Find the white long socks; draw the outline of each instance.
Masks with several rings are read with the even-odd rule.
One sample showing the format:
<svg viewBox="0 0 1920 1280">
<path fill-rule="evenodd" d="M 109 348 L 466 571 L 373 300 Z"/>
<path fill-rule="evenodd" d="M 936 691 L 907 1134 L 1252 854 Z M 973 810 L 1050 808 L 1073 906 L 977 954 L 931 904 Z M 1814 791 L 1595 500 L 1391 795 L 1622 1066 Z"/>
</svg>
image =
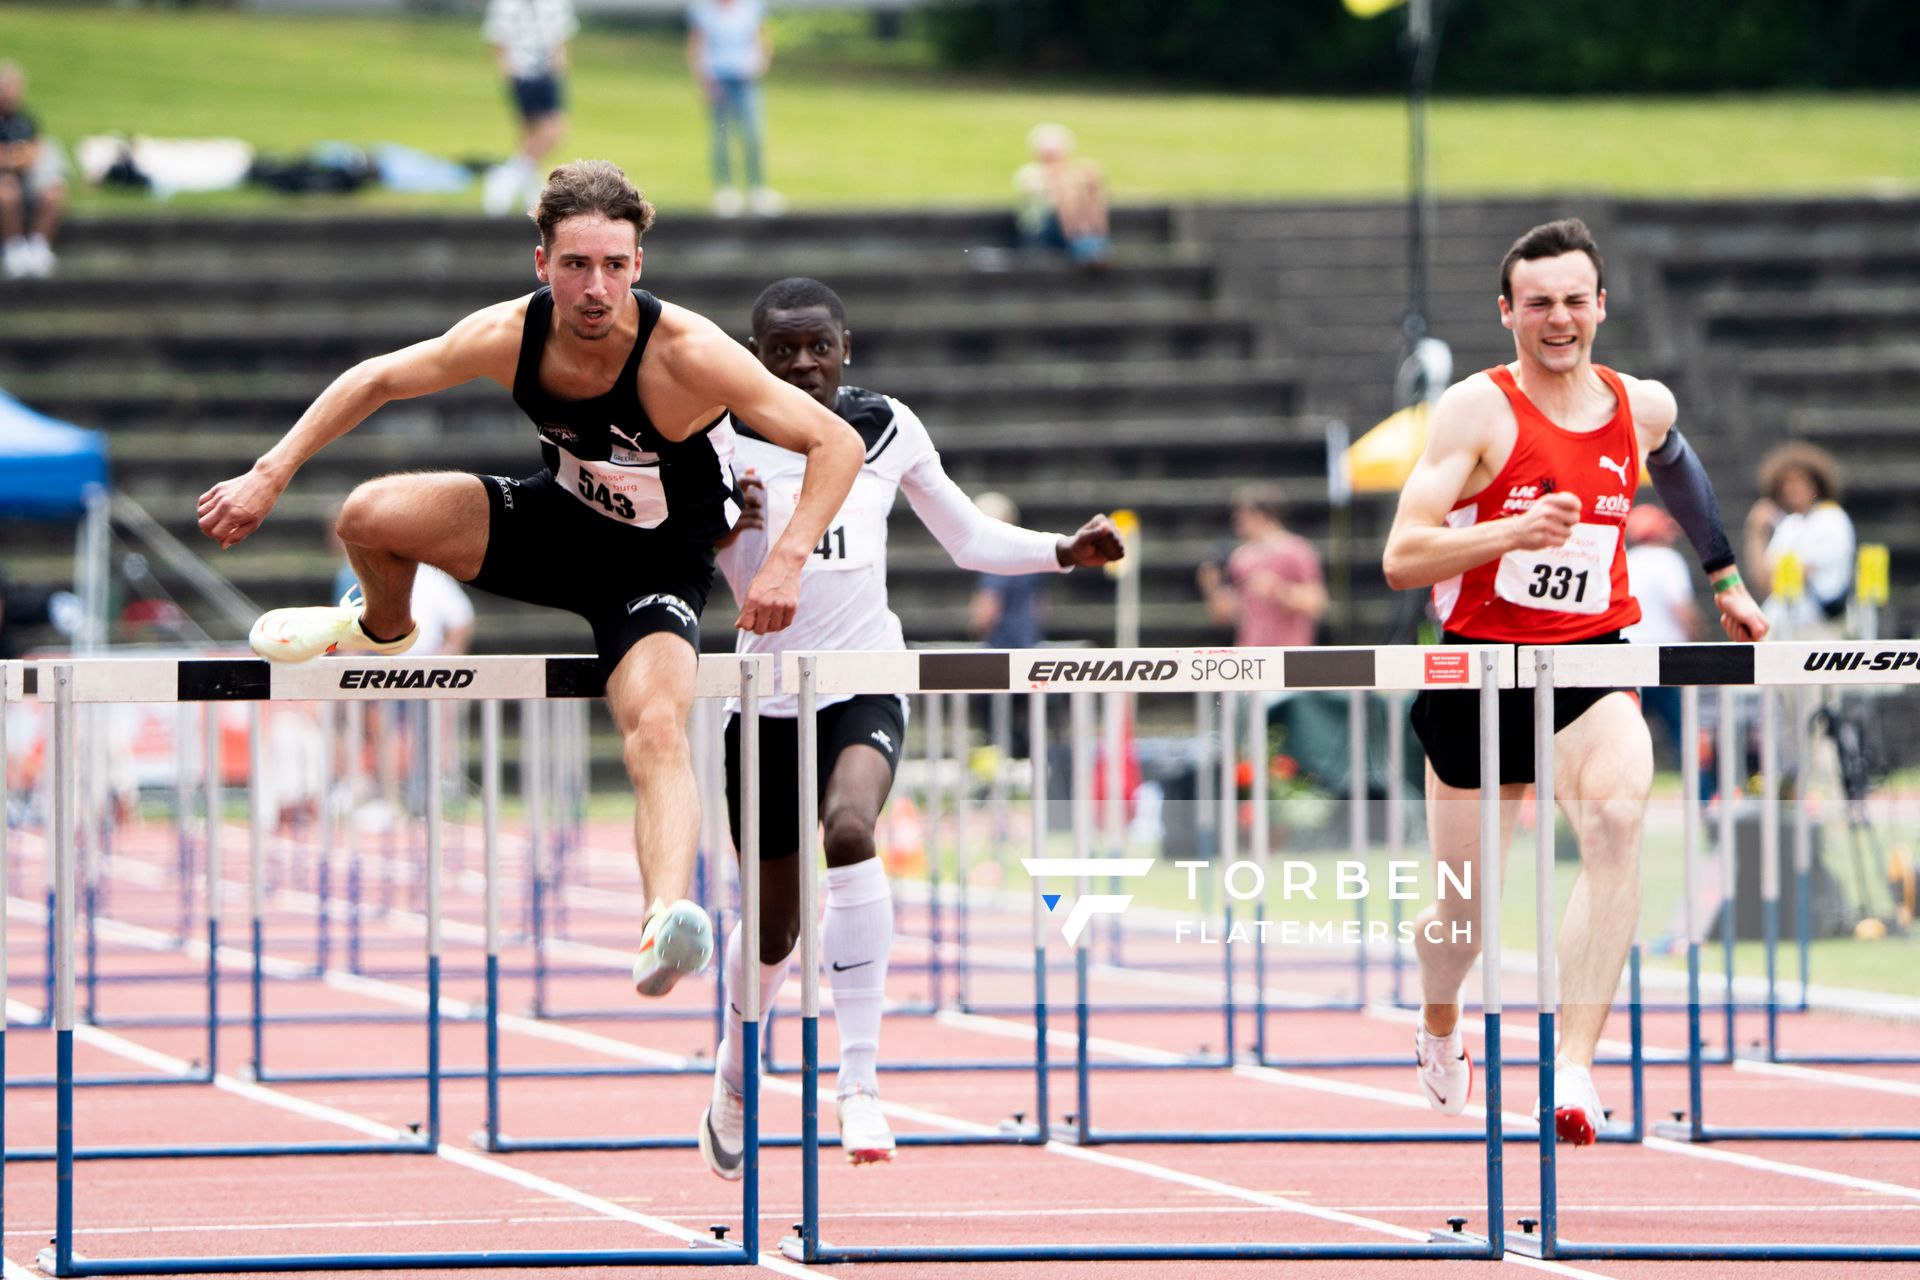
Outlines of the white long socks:
<svg viewBox="0 0 1920 1280">
<path fill-rule="evenodd" d="M 736 993 L 741 989 L 743 963 L 739 921 L 729 931 L 726 945 L 723 994 L 726 1000 L 725 1032 L 716 1056 L 719 1073 L 735 1091 L 743 1089 L 745 1060 L 742 1051 L 755 1052 L 758 1046 L 743 1046 L 743 1017 Z M 766 1013 L 780 993 L 793 960 L 792 953 L 775 964 L 760 964 L 760 1024 L 765 1025 Z"/>
<path fill-rule="evenodd" d="M 893 927 L 893 904 L 883 864 L 877 857 L 849 866 L 828 869 L 822 950 L 833 995 L 839 1042 L 839 1091 L 876 1088 L 876 1061 Z"/>
</svg>

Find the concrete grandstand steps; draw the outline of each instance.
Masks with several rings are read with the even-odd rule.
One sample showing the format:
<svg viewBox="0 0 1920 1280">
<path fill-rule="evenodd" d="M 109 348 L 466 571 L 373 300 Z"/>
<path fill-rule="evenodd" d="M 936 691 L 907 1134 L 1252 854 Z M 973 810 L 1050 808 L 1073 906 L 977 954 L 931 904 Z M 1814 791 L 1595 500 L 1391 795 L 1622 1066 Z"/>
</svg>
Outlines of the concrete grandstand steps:
<svg viewBox="0 0 1920 1280">
<path fill-rule="evenodd" d="M 1772 289 L 1861 288 L 1909 285 L 1920 279 L 1920 246 L 1909 244 L 1855 246 L 1826 252 L 1790 241 L 1771 249 L 1734 252 L 1706 250 L 1653 260 L 1667 289 L 1696 293 L 1715 286 L 1761 290 Z"/>
<path fill-rule="evenodd" d="M 1109 412 L 1198 415 L 1210 411 L 1291 413 L 1299 390 L 1284 366 L 1232 360 L 1006 365 L 984 378 L 977 369 L 948 366 L 875 370 L 872 382 L 909 403 L 928 419 L 956 423 L 1034 416 L 1070 418 Z M 115 378 L 74 379 L 55 374 L 9 374 L 5 385 L 19 398 L 46 412 L 86 425 L 127 429 L 180 431 L 285 429 L 326 385 L 326 377 L 289 374 L 131 374 Z M 471 382 L 422 399 L 387 405 L 359 429 L 453 434 L 497 427 L 516 413 L 501 387 Z"/>
<path fill-rule="evenodd" d="M 139 254 L 143 257 L 187 251 L 214 251 L 234 256 L 285 253 L 290 244 L 390 258 L 430 252 L 454 256 L 529 252 L 539 240 L 529 219 L 446 212 L 382 212 L 355 210 L 346 218 L 333 211 L 273 215 L 235 214 L 75 215 L 62 231 L 63 256 Z M 670 252 L 681 255 L 736 256 L 833 246 L 863 251 L 958 249 L 1012 243 L 1014 228 L 1011 213 L 989 209 L 864 211 L 853 217 L 829 211 L 796 212 L 775 218 L 721 219 L 702 212 L 682 212 L 666 207 L 643 239 L 647 253 Z M 1118 204 L 1110 211 L 1114 238 L 1129 243 L 1163 243 L 1175 238 L 1175 213 L 1169 206 Z"/>
<path fill-rule="evenodd" d="M 12 371 L 98 373 L 116 376 L 190 368 L 207 372 L 317 372 L 329 377 L 355 362 L 442 332 L 445 322 L 422 315 L 384 315 L 363 319 L 305 314 L 255 321 L 233 317 L 175 325 L 156 315 L 103 326 L 82 315 L 36 324 L 19 322 L 0 350 L 0 377 Z M 855 337 L 862 364 L 874 359 L 902 364 L 1024 362 L 1063 360 L 1176 360 L 1244 357 L 1253 354 L 1253 322 L 1202 302 L 1174 301 L 1154 305 L 1151 325 L 1125 309 L 1076 301 L 1036 307 L 874 309 L 863 313 Z"/>
<path fill-rule="evenodd" d="M 928 428 L 948 470 L 957 479 L 991 482 L 998 468 L 1018 463 L 1027 471 L 1056 465 L 1080 474 L 1119 471 L 1142 477 L 1233 472 L 1324 474 L 1324 430 L 1320 419 L 1173 416 L 1069 421 L 1011 420 L 954 428 L 929 420 Z M 155 484 L 177 476 L 224 474 L 246 467 L 281 438 L 278 430 L 205 432 L 186 437 L 127 429 L 115 433 L 110 448 L 123 483 Z M 404 433 L 382 432 L 373 421 L 329 445 L 300 472 L 302 486 L 347 486 L 384 471 L 428 465 L 422 454 L 435 443 Z M 503 410 L 499 428 L 460 437 L 457 462 L 462 469 L 511 474 L 538 466 L 537 446 L 532 427 Z"/>
<path fill-rule="evenodd" d="M 1831 447 L 1872 447 L 1877 449 L 1910 447 L 1920 423 L 1920 413 L 1912 405 L 1879 408 L 1855 406 L 1814 405 L 1794 407 L 1785 413 L 1788 433 Z"/>
<path fill-rule="evenodd" d="M 1859 407 L 1890 408 L 1920 404 L 1920 342 L 1910 340 L 1900 345 L 1781 348 L 1743 356 L 1739 362 L 1756 401 L 1806 399 L 1829 404 L 1843 401 Z"/>
<path fill-rule="evenodd" d="M 1213 293 L 1213 268 L 1205 255 L 1187 249 L 1122 246 L 1107 271 L 1078 271 L 1054 261 L 1006 263 L 996 270 L 979 269 L 964 255 L 901 254 L 866 256 L 838 250 L 755 259 L 723 259 L 710 262 L 648 262 L 642 284 L 665 299 L 743 328 L 751 304 L 768 282 L 787 274 L 815 275 L 831 285 L 853 311 L 856 328 L 862 307 L 898 304 L 903 297 L 1047 301 L 1065 295 L 1117 305 L 1205 299 Z M 531 258 L 512 262 L 497 255 L 485 261 L 424 265 L 418 259 L 384 263 L 354 256 L 333 265 L 300 258 L 236 273 L 232 265 L 169 259 L 134 271 L 63 264 L 59 280 L 12 282 L 8 292 L 21 308 L 52 315 L 86 313 L 75 305 L 77 287 L 108 296 L 114 312 L 174 314 L 216 311 L 231 315 L 283 317 L 309 306 L 335 307 L 378 316 L 397 304 L 455 318 L 481 307 L 537 289 Z"/>
<path fill-rule="evenodd" d="M 1752 350 L 1815 344 L 1863 346 L 1909 345 L 1920 330 L 1920 291 L 1891 286 L 1884 288 L 1801 291 L 1711 292 L 1701 298 L 1695 308 L 1706 340 L 1713 343 L 1737 342 Z"/>
</svg>

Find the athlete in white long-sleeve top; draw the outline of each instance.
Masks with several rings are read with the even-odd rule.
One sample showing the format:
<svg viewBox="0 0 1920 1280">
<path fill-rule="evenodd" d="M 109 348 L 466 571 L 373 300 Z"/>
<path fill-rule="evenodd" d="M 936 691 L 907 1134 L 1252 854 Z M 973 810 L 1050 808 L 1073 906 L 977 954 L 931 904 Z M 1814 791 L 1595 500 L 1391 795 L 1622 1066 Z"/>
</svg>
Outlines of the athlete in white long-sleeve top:
<svg viewBox="0 0 1920 1280">
<path fill-rule="evenodd" d="M 925 427 L 907 406 L 885 395 L 840 383 L 853 349 L 840 298 L 818 281 L 794 277 L 771 285 L 754 305 L 751 347 L 768 370 L 830 408 L 859 432 L 866 448 L 862 469 L 803 572 L 796 624 L 771 634 L 738 633 L 739 652 L 899 650 L 904 647 L 901 624 L 888 607 L 886 585 L 887 519 L 899 491 L 960 567 L 1004 574 L 1061 572 L 1077 566 L 1097 567 L 1122 556 L 1122 545 L 1110 519 L 1095 515 L 1071 538 L 1019 528 L 985 516 L 946 474 Z M 828 871 L 823 941 L 840 1040 L 839 1121 L 843 1150 L 853 1164 L 891 1159 L 895 1142 L 877 1100 L 875 1064 L 893 922 L 892 899 L 873 839 L 877 817 L 887 798 L 904 737 L 906 703 L 899 695 L 822 696 L 817 714 L 821 818 Z M 761 1008 L 769 1008 L 784 983 L 798 935 L 797 698 L 778 690 L 760 704 Z M 792 515 L 805 459 L 762 438 L 738 419 L 735 461 L 746 497 L 744 513 L 718 564 L 733 589 L 743 590 Z M 732 1180 L 741 1176 L 743 1053 L 740 1012 L 730 994 L 727 1027 L 718 1055 L 713 1097 L 700 1125 L 701 1148 L 715 1174 Z M 738 716 L 726 729 L 729 816 L 737 844 L 740 819 Z M 743 981 L 738 925 L 727 939 L 725 981 L 729 994 Z"/>
</svg>

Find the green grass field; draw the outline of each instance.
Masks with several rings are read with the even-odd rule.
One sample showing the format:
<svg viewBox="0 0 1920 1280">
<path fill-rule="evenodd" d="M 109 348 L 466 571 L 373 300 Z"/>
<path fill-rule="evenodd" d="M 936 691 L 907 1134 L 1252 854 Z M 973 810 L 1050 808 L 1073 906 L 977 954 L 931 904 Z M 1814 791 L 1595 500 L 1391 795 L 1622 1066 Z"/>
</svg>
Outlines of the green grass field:
<svg viewBox="0 0 1920 1280">
<path fill-rule="evenodd" d="M 964 77 L 931 67 L 919 46 L 888 47 L 849 34 L 846 20 L 784 19 L 769 92 L 771 182 L 806 207 L 995 203 L 1006 199 L 1028 126 L 1049 117 L 1073 126 L 1086 153 L 1103 161 L 1120 200 L 1391 197 L 1403 191 L 1405 130 L 1400 102 L 1169 92 L 1131 87 Z M 270 16 L 0 4 L 0 53 L 28 67 L 30 103 L 50 132 L 65 139 L 113 131 L 178 137 L 237 136 L 271 152 L 299 152 L 316 141 L 399 142 L 455 158 L 499 156 L 509 147 L 513 122 L 477 20 Z M 1444 100 L 1433 108 L 1434 175 L 1442 191 L 1460 194 L 1562 190 L 1669 195 L 1910 190 L 1920 187 L 1920 97 L 1767 96 L 1690 99 Z M 589 29 L 575 42 L 568 155 L 608 156 L 624 165 L 664 207 L 706 202 L 706 122 L 674 35 Z M 234 194 L 185 202 L 243 208 L 269 205 L 263 194 Z M 143 206 L 145 199 L 81 193 L 83 204 Z M 404 202 L 466 207 L 468 197 L 407 198 Z"/>
</svg>

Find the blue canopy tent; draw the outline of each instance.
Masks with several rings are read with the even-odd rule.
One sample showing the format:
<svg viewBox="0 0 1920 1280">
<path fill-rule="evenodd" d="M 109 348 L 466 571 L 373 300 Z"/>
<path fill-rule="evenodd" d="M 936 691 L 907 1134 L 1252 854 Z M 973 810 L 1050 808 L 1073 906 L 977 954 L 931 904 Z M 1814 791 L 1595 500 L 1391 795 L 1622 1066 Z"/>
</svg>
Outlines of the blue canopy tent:
<svg viewBox="0 0 1920 1280">
<path fill-rule="evenodd" d="M 83 611 L 74 637 L 77 646 L 83 653 L 105 643 L 106 630 L 109 497 L 105 436 L 38 413 L 0 390 L 0 516 L 51 520 L 78 518 L 74 584 Z"/>
<path fill-rule="evenodd" d="M 89 490 L 104 495 L 107 483 L 106 438 L 100 433 L 79 428 L 41 414 L 0 390 L 0 516 L 52 519 L 82 515 L 87 511 Z"/>
</svg>

